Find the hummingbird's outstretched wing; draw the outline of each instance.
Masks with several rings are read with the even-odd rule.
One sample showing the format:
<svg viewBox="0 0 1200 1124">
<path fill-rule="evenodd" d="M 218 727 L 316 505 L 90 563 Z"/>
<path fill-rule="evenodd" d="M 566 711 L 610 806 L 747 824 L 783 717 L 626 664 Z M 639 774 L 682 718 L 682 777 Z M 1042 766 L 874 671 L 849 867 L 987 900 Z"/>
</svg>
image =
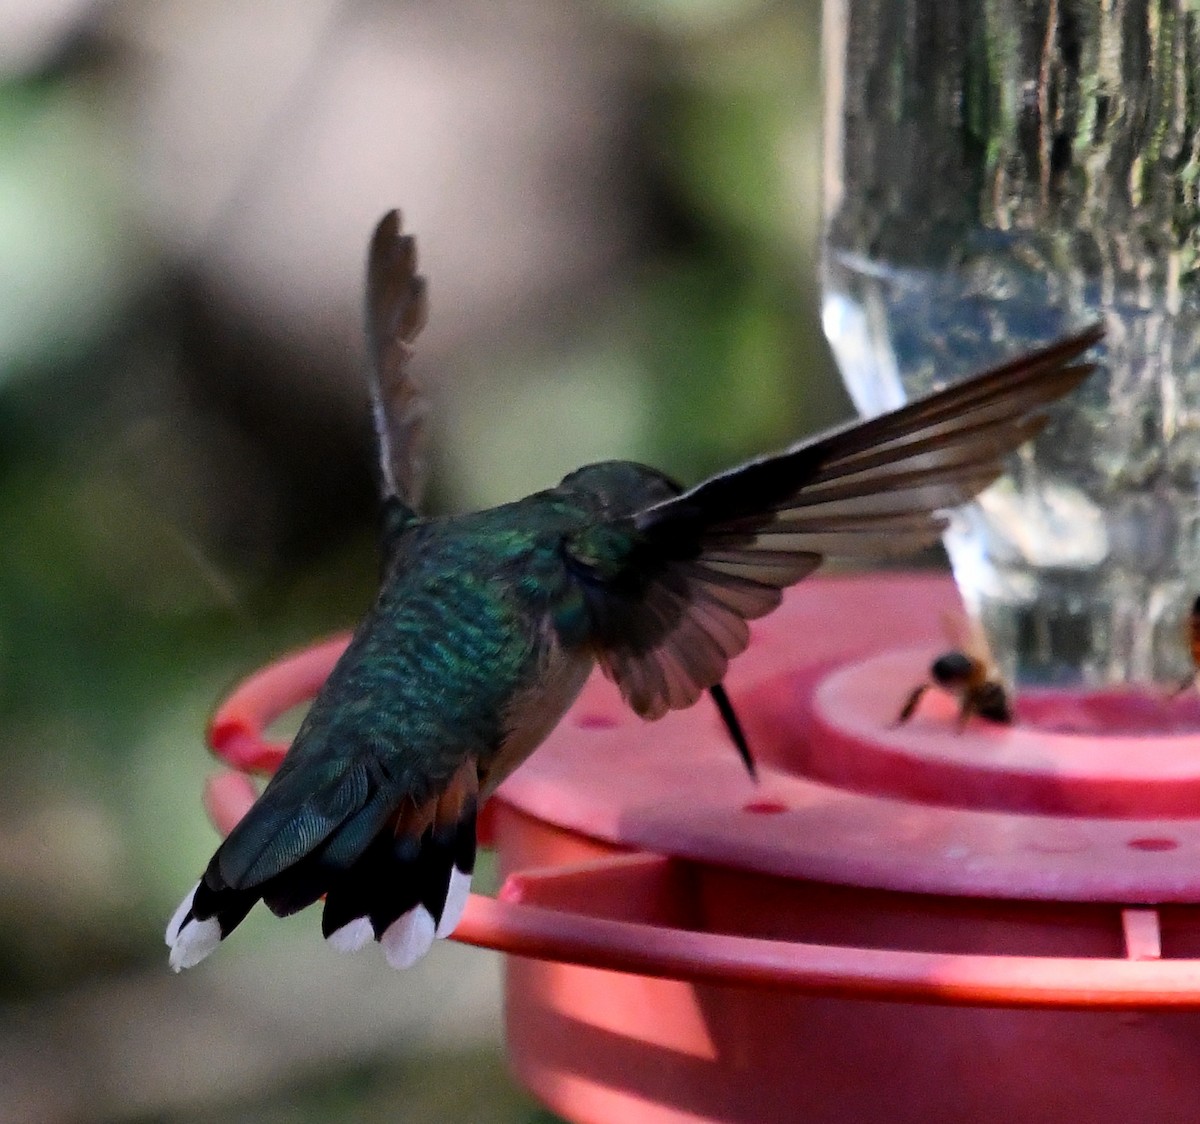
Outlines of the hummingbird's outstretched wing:
<svg viewBox="0 0 1200 1124">
<path fill-rule="evenodd" d="M 782 589 L 806 577 L 826 556 L 877 557 L 911 552 L 932 543 L 946 526 L 942 511 L 969 501 L 1001 473 L 1005 457 L 1044 427 L 1043 409 L 1079 385 L 1092 372 L 1092 364 L 1072 362 L 1103 337 L 1097 326 L 878 417 L 853 423 L 720 474 L 675 497 L 579 532 L 565 543 L 566 556 L 582 590 L 597 660 L 637 713 L 651 719 L 694 703 L 701 692 L 722 680 L 729 660 L 746 648 L 747 622 L 778 606 Z"/>
<path fill-rule="evenodd" d="M 427 411 L 426 399 L 412 379 L 409 368 L 413 342 L 425 324 L 427 313 L 426 280 L 416 272 L 417 258 L 415 239 L 403 233 L 400 212 L 392 210 L 381 219 L 375 230 L 369 247 L 366 282 L 366 330 L 369 353 L 368 379 L 379 450 L 384 501 L 397 500 L 412 514 L 419 508 L 424 482 L 424 422 Z"/>
</svg>

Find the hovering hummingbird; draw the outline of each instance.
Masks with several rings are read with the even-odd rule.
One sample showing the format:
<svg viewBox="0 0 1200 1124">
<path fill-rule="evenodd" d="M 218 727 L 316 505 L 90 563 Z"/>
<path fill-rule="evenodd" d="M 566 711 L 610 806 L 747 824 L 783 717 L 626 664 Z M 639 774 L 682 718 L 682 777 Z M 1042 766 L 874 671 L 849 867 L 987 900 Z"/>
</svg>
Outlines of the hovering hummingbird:
<svg viewBox="0 0 1200 1124">
<path fill-rule="evenodd" d="M 377 940 L 392 967 L 408 967 L 455 929 L 464 908 L 473 871 L 476 809 L 554 728 L 597 664 L 645 720 L 693 705 L 704 691 L 719 691 L 729 663 L 748 643 L 748 621 L 774 610 L 784 589 L 810 574 L 826 555 L 873 557 L 913 551 L 934 542 L 946 523 L 941 511 L 966 502 L 1001 474 L 1003 458 L 1042 429 L 1044 408 L 1080 384 L 1093 368 L 1075 360 L 1103 336 L 1098 326 L 876 418 L 850 424 L 713 477 L 685 491 L 659 470 L 614 460 L 582 467 L 553 487 L 488 511 L 437 518 L 418 515 L 424 403 L 409 374 L 411 346 L 425 322 L 427 302 L 414 242 L 394 210 L 377 225 L 367 257 L 366 300 L 370 387 L 382 469 L 384 571 L 379 595 L 315 700 L 280 767 L 252 808 L 222 844 L 169 923 L 166 934 L 173 969 L 192 966 L 208 956 L 260 899 L 280 917 L 324 899 L 322 929 L 331 946 L 349 952 Z"/>
</svg>

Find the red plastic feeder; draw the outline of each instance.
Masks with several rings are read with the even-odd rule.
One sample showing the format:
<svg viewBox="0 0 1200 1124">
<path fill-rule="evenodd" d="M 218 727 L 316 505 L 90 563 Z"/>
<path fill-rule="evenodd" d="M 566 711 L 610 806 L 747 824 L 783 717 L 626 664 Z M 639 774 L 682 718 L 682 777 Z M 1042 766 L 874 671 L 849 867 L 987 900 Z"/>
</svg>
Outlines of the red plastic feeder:
<svg viewBox="0 0 1200 1124">
<path fill-rule="evenodd" d="M 598 675 L 553 735 L 490 804 L 489 828 L 507 878 L 497 900 L 473 897 L 456 938 L 507 952 L 508 1050 L 517 1075 L 556 1112 L 575 1121 L 1041 1122 L 1050 1121 L 1194 1122 L 1200 1118 L 1200 734 L 1138 731 L 1200 728 L 1200 703 L 1121 696 L 1021 698 L 1013 728 L 976 721 L 956 735 L 954 702 L 930 691 L 910 724 L 892 728 L 899 706 L 941 648 L 938 620 L 958 602 L 947 578 L 877 575 L 802 583 L 773 615 L 754 625 L 752 647 L 734 663 L 727 683 L 760 764 L 761 784 L 747 778 L 714 709 L 704 704 L 651 725 L 637 719 Z M 276 664 L 248 680 L 219 711 L 209 733 L 214 750 L 239 769 L 269 769 L 284 749 L 262 741 L 268 723 L 315 691 L 345 643 L 338 639 Z M 208 808 L 226 831 L 254 797 L 247 777 L 228 773 L 209 784 Z"/>
</svg>

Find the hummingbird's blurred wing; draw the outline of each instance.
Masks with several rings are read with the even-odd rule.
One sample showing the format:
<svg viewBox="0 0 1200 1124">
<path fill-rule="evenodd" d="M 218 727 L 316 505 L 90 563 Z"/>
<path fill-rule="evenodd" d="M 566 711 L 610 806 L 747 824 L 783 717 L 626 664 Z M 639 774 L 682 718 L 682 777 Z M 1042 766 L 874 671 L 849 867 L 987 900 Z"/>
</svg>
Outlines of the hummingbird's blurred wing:
<svg viewBox="0 0 1200 1124">
<path fill-rule="evenodd" d="M 1004 457 L 1044 427 L 1043 409 L 1079 385 L 1093 370 L 1092 364 L 1071 362 L 1103 337 L 1098 325 L 1051 346 L 995 368 L 877 418 L 853 423 L 718 475 L 675 497 L 578 533 L 566 543 L 566 557 L 582 591 L 597 659 L 637 714 L 652 719 L 695 702 L 701 692 L 722 680 L 729 662 L 748 642 L 747 620 L 764 615 L 779 604 L 782 589 L 803 579 L 828 555 L 872 558 L 912 552 L 933 542 L 945 527 L 944 510 L 967 502 L 1002 473 Z"/>
<path fill-rule="evenodd" d="M 412 379 L 409 369 L 413 342 L 425 324 L 427 313 L 426 280 L 416 272 L 417 256 L 414 237 L 402 233 L 401 213 L 392 209 L 377 225 L 369 247 L 366 282 L 366 330 L 369 353 L 368 377 L 379 450 L 384 500 L 395 497 L 414 513 L 419 506 L 424 486 L 424 422 L 427 411 L 426 399 Z"/>
</svg>

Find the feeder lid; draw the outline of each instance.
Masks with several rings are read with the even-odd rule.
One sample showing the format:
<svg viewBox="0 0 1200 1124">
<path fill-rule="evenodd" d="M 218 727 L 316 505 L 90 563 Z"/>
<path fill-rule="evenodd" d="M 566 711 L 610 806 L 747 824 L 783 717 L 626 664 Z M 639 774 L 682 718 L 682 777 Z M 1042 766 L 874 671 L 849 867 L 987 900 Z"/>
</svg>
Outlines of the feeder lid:
<svg viewBox="0 0 1200 1124">
<path fill-rule="evenodd" d="M 1200 733 L 1098 735 L 1146 703 L 1131 696 L 1111 695 L 1072 701 L 1062 696 L 1018 699 L 1018 724 L 1006 728 L 974 719 L 960 735 L 955 727 L 956 702 L 931 691 L 909 724 L 893 727 L 902 702 L 946 645 L 939 633 L 942 614 L 961 609 L 951 580 L 942 577 L 874 574 L 810 580 L 789 591 L 778 611 L 752 625 L 752 644 L 732 665 L 726 684 L 759 762 L 760 784 L 748 778 L 710 702 L 647 724 L 628 710 L 613 685 L 597 673 L 552 736 L 500 789 L 506 802 L 540 819 L 617 845 L 779 876 L 902 891 L 1022 899 L 1147 903 L 1200 901 Z"/>
</svg>

